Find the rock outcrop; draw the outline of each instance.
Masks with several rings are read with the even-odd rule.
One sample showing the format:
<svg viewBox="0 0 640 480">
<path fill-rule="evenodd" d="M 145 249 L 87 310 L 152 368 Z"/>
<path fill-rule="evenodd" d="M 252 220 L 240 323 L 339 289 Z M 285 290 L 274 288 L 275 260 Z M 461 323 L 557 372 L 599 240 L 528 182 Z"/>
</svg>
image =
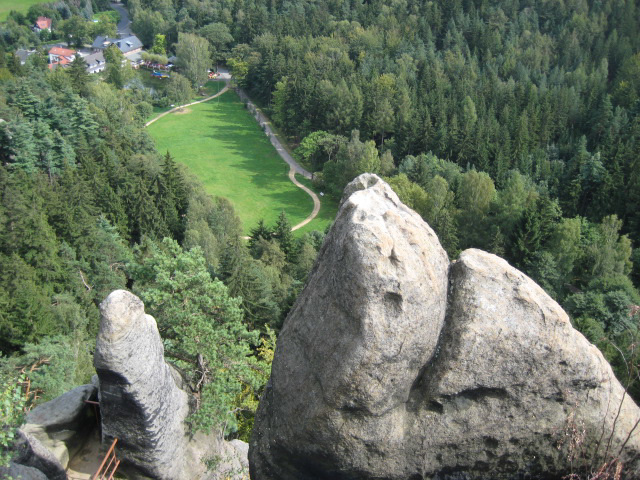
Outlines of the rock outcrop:
<svg viewBox="0 0 640 480">
<path fill-rule="evenodd" d="M 70 459 L 81 447 L 96 424 L 96 420 L 92 407 L 85 402 L 90 399 L 97 400 L 97 387 L 91 384 L 87 384 L 78 387 L 56 398 L 37 407 L 29 412 L 21 429 L 24 433 L 34 437 L 57 458 L 63 468 L 67 467 Z"/>
<path fill-rule="evenodd" d="M 39 470 L 47 478 L 54 480 L 66 480 L 67 476 L 65 471 L 70 459 L 80 448 L 96 424 L 96 420 L 91 407 L 85 401 L 91 399 L 96 399 L 97 387 L 91 384 L 87 384 L 76 388 L 50 401 L 40 405 L 29 412 L 25 420 L 25 424 L 20 427 L 15 448 L 14 471 L 24 466 Z M 23 478 L 36 478 L 34 473 L 27 469 L 21 469 Z"/>
<path fill-rule="evenodd" d="M 251 475 L 256 480 L 294 479 L 561 478 L 586 461 L 603 462 L 605 454 L 619 457 L 631 471 L 640 471 L 640 410 L 625 394 L 600 352 L 572 327 L 564 311 L 533 281 L 496 256 L 476 250 L 467 250 L 451 266 L 433 231 L 416 214 L 401 203 L 390 187 L 374 175 L 364 174 L 347 187 L 336 221 L 325 241 L 308 282 L 289 315 L 279 336 L 271 377 L 258 409 L 249 452 Z"/>
<path fill-rule="evenodd" d="M 15 454 L 12 460 L 16 465 L 27 467 L 38 470 L 51 480 L 66 480 L 66 476 L 65 469 L 58 458 L 36 438 L 19 430 L 17 438 L 14 447 Z"/>
<path fill-rule="evenodd" d="M 154 318 L 144 312 L 143 302 L 136 296 L 124 290 L 118 290 L 111 293 L 100 306 L 101 320 L 94 361 L 99 380 L 99 393 L 102 422 L 103 443 L 109 444 L 114 438 L 118 438 L 117 453 L 122 462 L 118 470 L 131 479 L 190 480 L 201 478 L 240 478 L 247 465 L 247 454 L 228 442 L 216 437 L 201 434 L 191 435 L 185 421 L 190 412 L 190 399 L 185 382 L 178 371 L 165 362 L 163 345 Z M 215 466 L 208 472 L 204 460 Z"/>
<path fill-rule="evenodd" d="M 127 291 L 118 290 L 111 293 L 100 305 L 101 320 L 94 359 L 94 363 L 99 379 L 103 443 L 110 443 L 114 438 L 118 438 L 118 451 L 122 457 L 121 471 L 134 478 L 150 478 L 172 480 L 182 479 L 185 470 L 184 455 L 188 441 L 184 421 L 189 413 L 188 395 L 176 385 L 170 367 L 164 362 L 164 349 L 154 318 L 144 313 L 144 306 L 141 300 Z"/>
<path fill-rule="evenodd" d="M 0 478 L 23 480 L 50 480 L 50 478 L 41 471 L 33 467 L 30 467 L 12 462 L 11 461 L 8 467 L 0 467 Z"/>
</svg>

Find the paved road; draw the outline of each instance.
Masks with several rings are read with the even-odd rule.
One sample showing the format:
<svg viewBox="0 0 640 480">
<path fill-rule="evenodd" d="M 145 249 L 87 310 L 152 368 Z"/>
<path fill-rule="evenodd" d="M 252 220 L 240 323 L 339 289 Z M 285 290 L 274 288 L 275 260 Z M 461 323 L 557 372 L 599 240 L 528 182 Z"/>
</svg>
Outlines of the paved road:
<svg viewBox="0 0 640 480">
<path fill-rule="evenodd" d="M 111 3 L 110 5 L 112 9 L 116 10 L 120 15 L 120 20 L 117 26 L 117 32 L 120 37 L 124 37 L 132 34 L 131 27 L 131 22 L 127 10 L 125 6 L 119 3 Z"/>
</svg>

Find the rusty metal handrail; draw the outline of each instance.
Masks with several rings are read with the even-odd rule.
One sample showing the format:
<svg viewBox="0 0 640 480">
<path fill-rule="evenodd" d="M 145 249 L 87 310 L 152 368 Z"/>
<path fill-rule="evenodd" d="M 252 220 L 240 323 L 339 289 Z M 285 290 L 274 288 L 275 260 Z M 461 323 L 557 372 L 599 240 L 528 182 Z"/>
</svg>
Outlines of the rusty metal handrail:
<svg viewBox="0 0 640 480">
<path fill-rule="evenodd" d="M 111 445 L 102 462 L 98 470 L 92 478 L 92 480 L 111 480 L 113 477 L 117 469 L 120 462 L 117 458 L 115 452 L 115 446 L 118 440 L 116 437 Z"/>
</svg>

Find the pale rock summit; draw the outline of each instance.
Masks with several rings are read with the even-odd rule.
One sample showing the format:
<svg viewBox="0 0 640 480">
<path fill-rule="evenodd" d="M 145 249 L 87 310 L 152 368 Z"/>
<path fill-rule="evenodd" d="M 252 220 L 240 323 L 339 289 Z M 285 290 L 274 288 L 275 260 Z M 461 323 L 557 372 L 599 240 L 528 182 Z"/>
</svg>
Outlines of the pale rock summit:
<svg viewBox="0 0 640 480">
<path fill-rule="evenodd" d="M 308 282 L 290 313 L 279 336 L 271 376 L 257 413 L 249 454 L 251 475 L 254 480 L 321 479 L 463 479 L 560 478 L 590 461 L 603 462 L 605 454 L 619 457 L 633 473 L 640 469 L 640 410 L 627 395 L 600 352 L 572 327 L 565 312 L 537 284 L 500 258 L 478 250 L 467 250 L 451 265 L 432 230 L 417 214 L 402 204 L 389 186 L 375 175 L 363 174 L 347 186 L 336 221 L 326 239 Z M 572 459 L 569 450 L 570 439 L 580 441 L 580 450 Z"/>
</svg>

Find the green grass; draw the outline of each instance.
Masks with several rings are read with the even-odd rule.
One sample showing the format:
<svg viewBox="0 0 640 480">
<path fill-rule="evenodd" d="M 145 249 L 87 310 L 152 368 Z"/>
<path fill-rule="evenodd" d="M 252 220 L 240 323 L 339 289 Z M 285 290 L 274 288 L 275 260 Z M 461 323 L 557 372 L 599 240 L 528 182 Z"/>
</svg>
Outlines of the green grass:
<svg viewBox="0 0 640 480">
<path fill-rule="evenodd" d="M 6 20 L 8 14 L 11 10 L 15 10 L 20 12 L 26 14 L 30 6 L 41 3 L 44 3 L 51 0 L 0 0 L 0 21 Z"/>
<path fill-rule="evenodd" d="M 110 19 L 113 23 L 117 25 L 117 24 L 120 20 L 120 15 L 117 11 L 113 10 L 109 10 L 107 11 L 99 12 L 94 14 L 92 18 L 94 20 L 99 20 L 104 17 Z"/>
<path fill-rule="evenodd" d="M 267 224 L 273 225 L 282 209 L 286 212 L 292 225 L 299 223 L 309 215 L 313 208 L 313 201 L 306 193 L 291 183 L 287 176 L 289 168 L 279 156 L 259 126 L 246 110 L 236 94 L 230 91 L 215 100 L 189 107 L 187 113 L 174 113 L 164 117 L 148 127 L 149 132 L 156 142 L 158 150 L 161 154 L 169 150 L 176 160 L 188 166 L 204 185 L 208 193 L 228 198 L 234 205 L 236 211 L 242 221 L 245 235 L 263 218 Z M 324 227 L 314 227 L 315 220 L 304 231 Z"/>
<path fill-rule="evenodd" d="M 140 68 L 137 72 L 138 77 L 142 82 L 145 87 L 154 89 L 157 91 L 161 91 L 165 88 L 168 81 L 167 79 L 162 80 L 151 76 L 151 71 L 146 69 Z M 224 87 L 224 81 L 208 81 L 202 88 L 202 94 L 197 94 L 190 100 L 193 101 L 202 100 L 202 99 L 215 94 Z M 169 110 L 174 107 L 168 106 L 164 107 L 154 106 L 152 114 L 145 120 L 149 121 L 159 114 Z"/>
</svg>

